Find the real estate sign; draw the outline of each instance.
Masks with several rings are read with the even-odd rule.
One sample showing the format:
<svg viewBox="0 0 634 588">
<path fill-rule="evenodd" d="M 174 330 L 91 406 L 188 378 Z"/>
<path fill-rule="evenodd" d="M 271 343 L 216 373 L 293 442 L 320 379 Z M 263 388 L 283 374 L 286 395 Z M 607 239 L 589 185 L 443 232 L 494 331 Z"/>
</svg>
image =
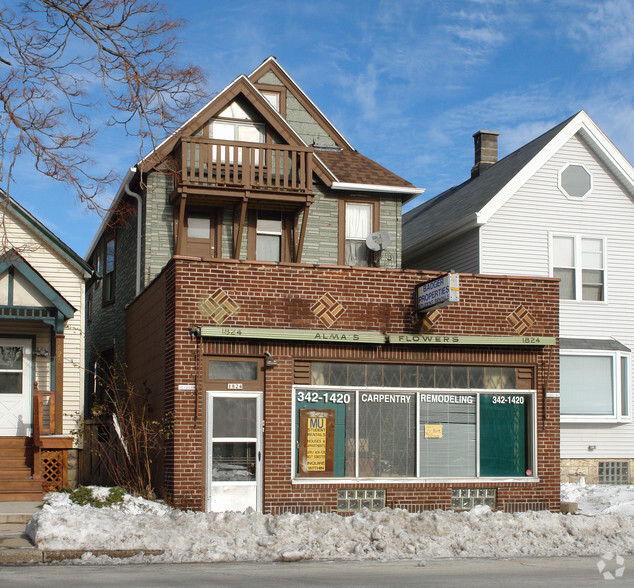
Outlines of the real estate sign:
<svg viewBox="0 0 634 588">
<path fill-rule="evenodd" d="M 417 285 L 415 293 L 416 305 L 416 310 L 422 312 L 429 312 L 433 310 L 459 301 L 459 278 L 458 274 L 450 273 L 443 277 L 427 282 L 422 283 Z"/>
</svg>

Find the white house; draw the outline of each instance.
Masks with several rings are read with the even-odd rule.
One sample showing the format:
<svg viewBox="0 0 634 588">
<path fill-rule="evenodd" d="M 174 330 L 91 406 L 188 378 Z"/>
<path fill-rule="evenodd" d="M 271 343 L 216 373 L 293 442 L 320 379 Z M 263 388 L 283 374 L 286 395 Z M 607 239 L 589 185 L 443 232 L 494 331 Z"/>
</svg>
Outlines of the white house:
<svg viewBox="0 0 634 588">
<path fill-rule="evenodd" d="M 634 341 L 634 168 L 583 110 L 506 157 L 497 162 L 497 133 L 481 131 L 475 134 L 475 163 L 470 180 L 441 194 L 403 216 L 403 267 L 489 274 L 551 276 L 560 278 L 560 392 L 562 481 L 573 481 L 584 475 L 587 482 L 629 482 L 634 462 L 634 424 L 632 420 L 632 352 Z"/>
<path fill-rule="evenodd" d="M 45 491 L 71 486 L 77 481 L 78 465 L 78 451 L 72 431 L 77 428 L 77 417 L 83 413 L 84 369 L 84 303 L 85 281 L 92 273 L 90 266 L 18 203 L 0 191 L 0 333 L 0 501 L 40 500 Z"/>
</svg>

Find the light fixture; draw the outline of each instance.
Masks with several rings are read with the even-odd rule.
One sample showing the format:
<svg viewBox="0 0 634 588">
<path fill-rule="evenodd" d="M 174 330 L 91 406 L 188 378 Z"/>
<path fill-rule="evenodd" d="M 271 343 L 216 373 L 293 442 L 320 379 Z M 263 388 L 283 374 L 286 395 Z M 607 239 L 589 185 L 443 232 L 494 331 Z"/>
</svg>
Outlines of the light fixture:
<svg viewBox="0 0 634 588">
<path fill-rule="evenodd" d="M 265 367 L 273 367 L 278 365 L 278 362 L 272 357 L 270 352 L 266 351 L 264 352 L 265 362 Z"/>
<path fill-rule="evenodd" d="M 42 357 L 48 357 L 49 355 L 49 351 L 47 348 L 43 347 L 39 347 L 36 352 L 36 355 Z"/>
</svg>

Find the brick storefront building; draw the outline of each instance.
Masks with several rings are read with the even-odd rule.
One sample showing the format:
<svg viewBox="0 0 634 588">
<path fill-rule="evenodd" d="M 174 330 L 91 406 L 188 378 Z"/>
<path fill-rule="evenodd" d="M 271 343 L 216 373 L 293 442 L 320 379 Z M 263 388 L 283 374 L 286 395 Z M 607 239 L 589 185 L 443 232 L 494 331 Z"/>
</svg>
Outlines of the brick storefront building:
<svg viewBox="0 0 634 588">
<path fill-rule="evenodd" d="M 202 261 L 176 256 L 126 312 L 128 362 L 133 380 L 145 382 L 175 415 L 176 430 L 164 464 L 164 490 L 178 506 L 204 510 L 244 509 L 249 506 L 265 512 L 347 511 L 384 505 L 409 509 L 462 508 L 484 503 L 509 511 L 559 509 L 559 421 L 557 345 L 558 297 L 557 280 L 460 275 L 460 301 L 414 321 L 412 295 L 417 284 L 439 277 L 419 271 L 225 261 Z"/>
<path fill-rule="evenodd" d="M 91 311 L 88 318 L 89 366 L 117 359 L 127 364 L 131 381 L 152 392 L 154 408 L 174 414 L 175 433 L 155 485 L 179 506 L 216 511 L 252 508 L 266 512 L 321 510 L 347 512 L 363 507 L 468 508 L 482 503 L 506 510 L 558 509 L 558 433 L 557 282 L 551 279 L 460 276 L 460 301 L 434 312 L 414 314 L 415 285 L 439 278 L 439 274 L 401 270 L 401 206 L 423 191 L 356 151 L 272 57 L 247 76 L 240 76 L 126 175 L 111 212 L 93 241 L 87 257 L 100 272 L 88 285 Z"/>
</svg>

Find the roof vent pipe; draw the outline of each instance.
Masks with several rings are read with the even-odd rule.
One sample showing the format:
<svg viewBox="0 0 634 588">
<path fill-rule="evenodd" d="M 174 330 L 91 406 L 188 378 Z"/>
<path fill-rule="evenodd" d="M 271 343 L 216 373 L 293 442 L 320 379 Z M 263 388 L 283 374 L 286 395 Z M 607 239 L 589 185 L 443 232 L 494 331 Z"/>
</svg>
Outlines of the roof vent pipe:
<svg viewBox="0 0 634 588">
<path fill-rule="evenodd" d="M 497 162 L 498 154 L 498 140 L 499 132 L 488 131 L 480 130 L 473 135 L 474 141 L 475 163 L 471 171 L 471 178 L 478 177 L 484 171 L 492 166 Z"/>
</svg>

